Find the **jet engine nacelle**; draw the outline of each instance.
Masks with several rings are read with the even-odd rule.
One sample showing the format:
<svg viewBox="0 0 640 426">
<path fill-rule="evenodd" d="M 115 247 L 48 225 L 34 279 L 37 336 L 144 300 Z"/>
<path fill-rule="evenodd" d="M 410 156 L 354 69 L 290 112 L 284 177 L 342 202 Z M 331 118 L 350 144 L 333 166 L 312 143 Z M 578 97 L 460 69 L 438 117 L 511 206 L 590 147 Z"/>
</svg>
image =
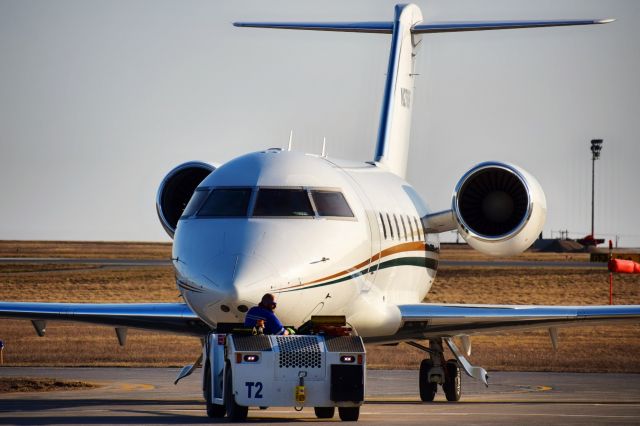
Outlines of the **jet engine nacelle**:
<svg viewBox="0 0 640 426">
<path fill-rule="evenodd" d="M 177 223 L 192 195 L 197 186 L 216 168 L 206 163 L 193 161 L 181 164 L 170 171 L 163 179 L 158 190 L 156 200 L 156 207 L 159 219 L 163 227 L 172 239 L 173 237 Z"/>
<path fill-rule="evenodd" d="M 495 162 L 487 162 L 475 166 L 464 175 L 458 183 L 453 194 L 452 208 L 459 233 L 470 246 L 483 253 L 498 256 L 504 256 L 518 254 L 527 249 L 535 240 L 542 230 L 546 217 L 546 198 L 538 181 L 530 174 L 517 166 Z"/>
</svg>

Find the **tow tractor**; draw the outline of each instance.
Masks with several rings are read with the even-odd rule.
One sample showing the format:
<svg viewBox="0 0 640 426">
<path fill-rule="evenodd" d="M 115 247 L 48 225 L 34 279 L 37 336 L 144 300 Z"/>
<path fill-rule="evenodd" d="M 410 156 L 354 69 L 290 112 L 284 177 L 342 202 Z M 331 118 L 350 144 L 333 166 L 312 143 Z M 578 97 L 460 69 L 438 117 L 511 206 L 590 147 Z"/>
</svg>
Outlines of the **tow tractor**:
<svg viewBox="0 0 640 426">
<path fill-rule="evenodd" d="M 295 407 L 299 412 L 304 407 L 314 407 L 315 415 L 321 419 L 333 418 L 337 406 L 340 419 L 344 421 L 358 421 L 360 407 L 364 401 L 366 366 L 365 349 L 361 338 L 352 334 L 350 328 L 346 327 L 344 317 L 316 317 L 301 326 L 296 335 L 266 335 L 254 334 L 257 330 L 245 329 L 235 324 L 219 324 L 217 331 L 207 336 L 203 349 L 204 370 L 203 387 L 207 413 L 212 419 L 228 416 L 231 421 L 238 422 L 246 420 L 249 407 Z"/>
</svg>

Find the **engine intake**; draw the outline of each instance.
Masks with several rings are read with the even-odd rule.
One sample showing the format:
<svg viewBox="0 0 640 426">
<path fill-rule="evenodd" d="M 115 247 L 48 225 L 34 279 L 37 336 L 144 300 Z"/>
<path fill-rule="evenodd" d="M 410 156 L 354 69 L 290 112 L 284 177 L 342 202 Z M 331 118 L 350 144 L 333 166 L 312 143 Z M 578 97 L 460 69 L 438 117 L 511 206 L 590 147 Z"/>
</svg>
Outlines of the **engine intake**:
<svg viewBox="0 0 640 426">
<path fill-rule="evenodd" d="M 515 166 L 502 163 L 493 162 L 478 164 L 464 175 L 456 187 L 453 198 L 453 210 L 458 226 L 459 232 L 468 243 L 475 248 L 486 253 L 496 255 L 506 255 L 517 254 L 530 246 L 541 231 L 546 217 L 546 200 L 543 191 L 536 179 L 525 171 Z"/>
<path fill-rule="evenodd" d="M 157 193 L 156 202 L 156 207 L 158 216 L 163 227 L 169 236 L 173 238 L 178 221 L 197 186 L 216 168 L 206 163 L 193 161 L 181 164 L 170 171 L 165 177 L 161 183 Z"/>
</svg>

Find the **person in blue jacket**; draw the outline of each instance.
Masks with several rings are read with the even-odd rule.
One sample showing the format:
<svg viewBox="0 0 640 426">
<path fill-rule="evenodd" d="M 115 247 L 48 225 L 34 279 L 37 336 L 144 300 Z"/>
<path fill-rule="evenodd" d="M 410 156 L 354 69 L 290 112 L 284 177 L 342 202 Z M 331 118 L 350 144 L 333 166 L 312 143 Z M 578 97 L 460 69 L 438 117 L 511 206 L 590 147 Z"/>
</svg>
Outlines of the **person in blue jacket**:
<svg viewBox="0 0 640 426">
<path fill-rule="evenodd" d="M 251 328 L 256 327 L 258 321 L 262 320 L 264 323 L 264 334 L 281 335 L 288 335 L 289 333 L 283 326 L 277 317 L 273 312 L 277 305 L 273 294 L 267 293 L 262 298 L 261 302 L 256 306 L 251 308 L 247 313 L 245 319 L 244 326 Z"/>
</svg>

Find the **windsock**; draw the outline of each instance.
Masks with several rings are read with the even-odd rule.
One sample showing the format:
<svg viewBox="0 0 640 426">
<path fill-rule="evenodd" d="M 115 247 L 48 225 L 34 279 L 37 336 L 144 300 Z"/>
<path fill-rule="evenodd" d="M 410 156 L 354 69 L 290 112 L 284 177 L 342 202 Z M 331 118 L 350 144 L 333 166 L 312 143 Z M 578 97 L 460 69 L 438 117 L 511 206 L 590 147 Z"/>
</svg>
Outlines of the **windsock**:
<svg viewBox="0 0 640 426">
<path fill-rule="evenodd" d="M 609 271 L 619 273 L 640 274 L 640 263 L 635 262 L 630 260 L 616 259 L 611 259 L 608 263 L 608 267 Z"/>
</svg>

